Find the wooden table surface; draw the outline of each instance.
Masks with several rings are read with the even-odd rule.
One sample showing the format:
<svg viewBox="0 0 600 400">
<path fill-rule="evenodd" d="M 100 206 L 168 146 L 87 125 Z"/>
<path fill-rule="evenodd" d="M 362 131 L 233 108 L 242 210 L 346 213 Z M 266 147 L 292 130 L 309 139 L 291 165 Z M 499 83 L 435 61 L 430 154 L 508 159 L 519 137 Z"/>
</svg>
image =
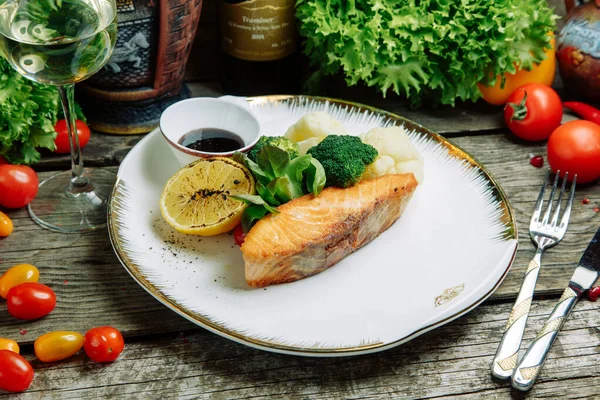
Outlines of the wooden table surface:
<svg viewBox="0 0 600 400">
<path fill-rule="evenodd" d="M 577 304 L 554 345 L 537 383 L 528 394 L 516 393 L 507 382 L 495 382 L 490 377 L 490 364 L 534 248 L 528 237 L 527 225 L 545 172 L 529 165 L 530 154 L 545 155 L 545 145 L 525 143 L 510 135 L 503 125 L 500 109 L 482 105 L 421 111 L 409 110 L 396 100 L 368 99 L 369 104 L 400 114 L 443 134 L 474 156 L 489 169 L 507 193 L 516 215 L 520 237 L 518 254 L 505 281 L 490 299 L 465 316 L 396 348 L 371 355 L 342 358 L 308 358 L 272 354 L 229 341 L 194 325 L 169 310 L 144 291 L 127 273 L 114 254 L 105 229 L 89 234 L 61 234 L 43 230 L 32 221 L 25 210 L 7 211 L 15 225 L 14 234 L 0 241 L 0 272 L 17 263 L 32 263 L 39 268 L 43 282 L 54 289 L 58 298 L 57 308 L 45 318 L 32 322 L 19 321 L 9 316 L 4 306 L 0 306 L 0 336 L 17 340 L 22 346 L 22 354 L 31 361 L 36 373 L 33 384 L 27 392 L 15 396 L 0 392 L 0 398 L 45 398 L 68 399 L 117 397 L 150 398 L 190 398 L 205 397 L 224 399 L 257 397 L 317 399 L 334 398 L 560 398 L 600 398 L 600 304 L 584 300 Z M 562 243 L 545 254 L 523 348 L 527 346 L 542 325 L 569 279 L 583 251 L 600 224 L 600 182 L 578 186 L 568 233 Z M 45 364 L 35 360 L 31 343 L 41 334 L 55 330 L 74 330 L 82 332 L 99 325 L 112 325 L 121 330 L 126 338 L 126 349 L 118 360 L 111 364 L 95 364 L 81 354 L 61 362 Z M 94 134 L 84 153 L 85 165 L 116 169 L 129 150 L 144 136 L 115 136 Z M 42 179 L 56 171 L 69 169 L 68 157 L 47 154 L 36 167 Z M 195 96 L 220 96 L 217 85 L 191 84 Z M 565 120 L 575 118 L 565 114 Z"/>
</svg>

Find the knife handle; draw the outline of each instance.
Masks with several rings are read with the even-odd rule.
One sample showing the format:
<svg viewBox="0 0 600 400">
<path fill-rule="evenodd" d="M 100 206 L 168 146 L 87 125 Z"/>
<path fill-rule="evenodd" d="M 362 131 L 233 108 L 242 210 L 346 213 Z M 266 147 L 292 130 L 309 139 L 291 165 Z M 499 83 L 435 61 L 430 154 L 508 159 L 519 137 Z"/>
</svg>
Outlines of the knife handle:
<svg viewBox="0 0 600 400">
<path fill-rule="evenodd" d="M 556 337 L 563 324 L 579 297 L 577 293 L 571 288 L 566 288 L 547 321 L 531 344 L 523 357 L 516 367 L 512 376 L 512 386 L 522 391 L 527 391 L 532 387 L 540 372 L 543 364 Z"/>
<path fill-rule="evenodd" d="M 541 266 L 541 257 L 543 250 L 538 248 L 526 272 L 525 277 L 508 319 L 503 336 L 501 340 L 492 364 L 492 375 L 499 379 L 509 380 L 517 363 L 518 353 L 522 339 L 528 316 L 535 287 Z"/>
</svg>

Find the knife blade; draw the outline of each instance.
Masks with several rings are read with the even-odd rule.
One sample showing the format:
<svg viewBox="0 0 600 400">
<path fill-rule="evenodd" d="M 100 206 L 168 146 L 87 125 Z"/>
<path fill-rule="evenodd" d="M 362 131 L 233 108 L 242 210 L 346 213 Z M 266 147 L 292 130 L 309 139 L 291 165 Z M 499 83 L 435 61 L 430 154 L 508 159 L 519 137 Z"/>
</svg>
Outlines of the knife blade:
<svg viewBox="0 0 600 400">
<path fill-rule="evenodd" d="M 586 290 L 590 289 L 599 276 L 600 272 L 600 227 L 587 247 L 566 288 L 550 316 L 514 370 L 511 380 L 514 388 L 524 391 L 529 390 L 533 385 L 541 370 L 542 366 L 557 335 L 568 315 L 577 301 Z"/>
<path fill-rule="evenodd" d="M 600 227 L 589 244 L 582 257 L 569 283 L 569 287 L 573 290 L 580 296 L 583 291 L 590 289 L 600 274 Z"/>
</svg>

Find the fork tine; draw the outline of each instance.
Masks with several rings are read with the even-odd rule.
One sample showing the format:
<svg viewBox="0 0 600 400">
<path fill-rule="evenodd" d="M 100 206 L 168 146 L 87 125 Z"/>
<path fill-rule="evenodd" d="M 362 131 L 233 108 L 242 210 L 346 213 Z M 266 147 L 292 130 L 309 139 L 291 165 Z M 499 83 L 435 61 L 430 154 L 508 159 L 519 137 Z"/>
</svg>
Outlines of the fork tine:
<svg viewBox="0 0 600 400">
<path fill-rule="evenodd" d="M 561 209 L 561 205 L 566 186 L 567 181 L 568 177 L 568 172 L 566 172 L 564 178 L 563 176 L 563 181 L 557 202 L 556 203 L 556 209 L 553 215 L 551 222 L 551 227 L 552 229 L 556 228 L 556 225 L 558 221 L 559 214 Z"/>
<path fill-rule="evenodd" d="M 545 213 L 543 218 L 542 225 L 545 226 L 548 222 L 552 210 L 553 202 L 554 197 L 558 182 L 560 170 L 559 172 L 558 170 L 555 176 L 553 185 L 548 201 L 548 207 Z"/>
<path fill-rule="evenodd" d="M 572 205 L 574 197 L 576 185 L 577 176 L 575 173 L 574 177 L 570 190 L 570 195 L 569 200 L 566 206 L 565 211 L 561 219 L 560 225 L 560 229 L 566 229 L 569 221 L 571 210 Z"/>
<path fill-rule="evenodd" d="M 531 222 L 534 223 L 538 223 L 541 212 L 543 206 L 543 202 L 545 189 L 548 184 L 550 172 L 550 170 L 547 170 L 544 183 L 541 188 L 539 193 L 534 212 L 532 216 L 532 218 Z"/>
</svg>

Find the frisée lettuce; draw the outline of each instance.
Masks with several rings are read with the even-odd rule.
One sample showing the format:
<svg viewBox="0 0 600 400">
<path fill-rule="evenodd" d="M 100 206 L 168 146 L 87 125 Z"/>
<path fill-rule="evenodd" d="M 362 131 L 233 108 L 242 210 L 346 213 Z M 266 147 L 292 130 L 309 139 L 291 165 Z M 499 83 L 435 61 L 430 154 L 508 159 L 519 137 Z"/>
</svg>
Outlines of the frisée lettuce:
<svg viewBox="0 0 600 400">
<path fill-rule="evenodd" d="M 304 51 L 316 70 L 314 77 L 341 73 L 349 86 L 361 83 L 377 88 L 385 95 L 389 91 L 406 96 L 415 107 L 426 101 L 454 105 L 457 99 L 476 101 L 481 95 L 476 84 L 493 85 L 499 74 L 516 72 L 516 65 L 528 70 L 545 58 L 544 49 L 549 47 L 551 38 L 546 34 L 555 28 L 555 15 L 546 0 L 481 0 L 477 1 L 415 0 L 297 0 L 297 16 L 300 22 L 300 31 L 304 39 Z"/>
<path fill-rule="evenodd" d="M 0 57 L 0 156 L 15 164 L 31 164 L 40 160 L 40 154 L 37 148 L 44 148 L 52 150 L 55 148 L 54 140 L 56 134 L 54 129 L 60 105 L 57 89 L 51 86 L 38 84 L 19 75 L 8 63 L 4 58 Z"/>
</svg>

